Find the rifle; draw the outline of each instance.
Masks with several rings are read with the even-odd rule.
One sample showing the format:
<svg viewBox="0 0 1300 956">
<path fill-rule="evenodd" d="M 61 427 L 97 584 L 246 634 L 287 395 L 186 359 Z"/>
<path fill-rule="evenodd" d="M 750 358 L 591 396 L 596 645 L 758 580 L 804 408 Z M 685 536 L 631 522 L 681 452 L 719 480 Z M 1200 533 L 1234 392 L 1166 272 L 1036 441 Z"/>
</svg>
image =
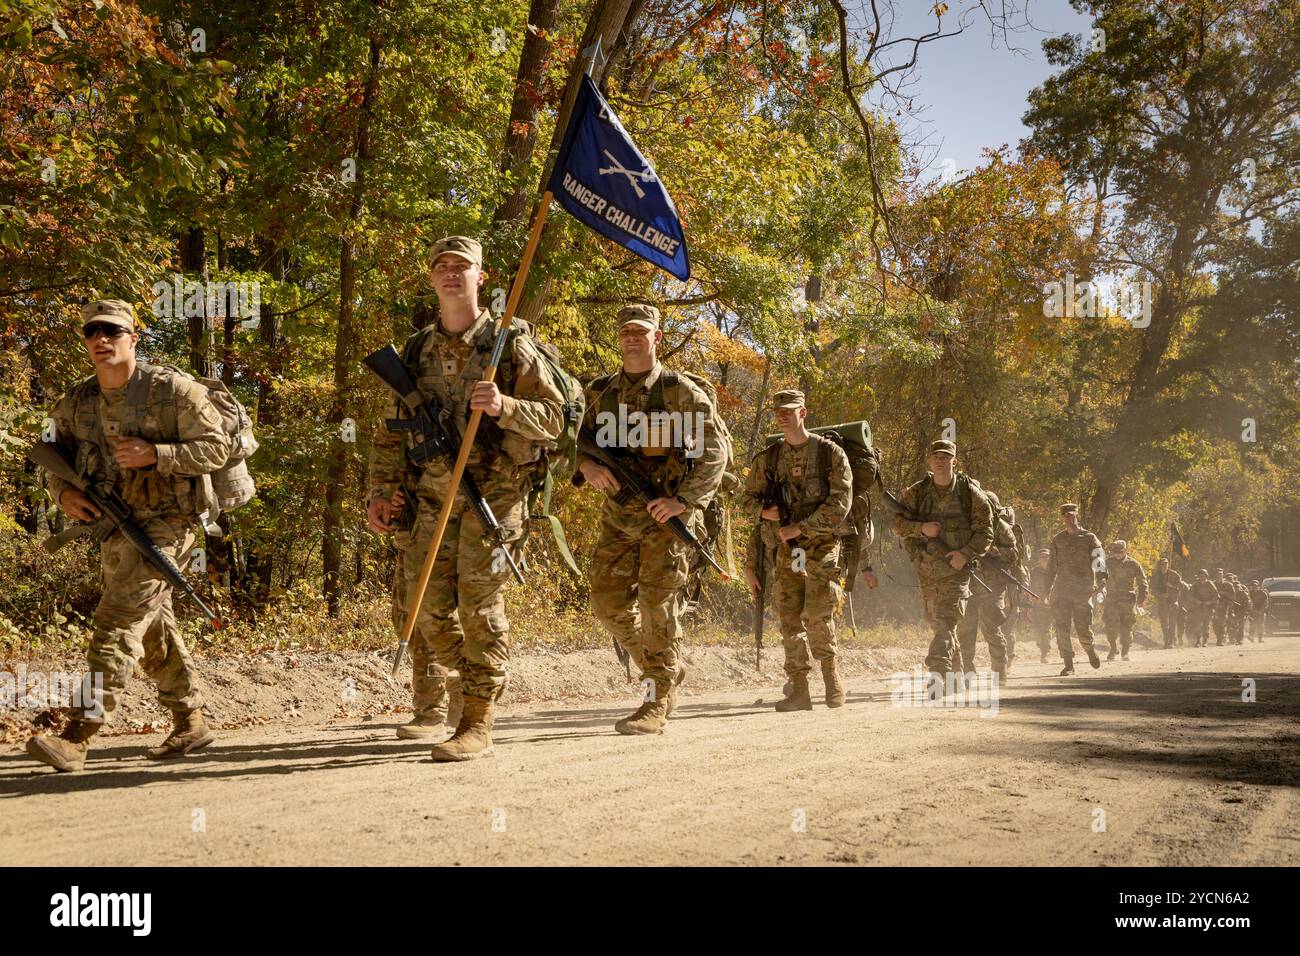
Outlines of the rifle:
<svg viewBox="0 0 1300 956">
<path fill-rule="evenodd" d="M 1041 602 L 1041 597 L 1032 590 L 1016 576 L 1012 574 L 998 563 L 998 559 L 992 559 L 984 558 L 984 563 L 995 572 L 1008 580 L 1023 592 Z"/>
<path fill-rule="evenodd" d="M 663 496 L 652 482 L 638 473 L 627 460 L 627 454 L 600 447 L 595 440 L 595 433 L 589 428 L 582 428 L 578 436 L 578 452 L 611 469 L 620 485 L 620 489 L 613 500 L 621 506 L 636 497 L 647 502 Z M 730 581 L 731 577 L 721 566 L 716 559 L 686 526 L 679 516 L 673 516 L 664 523 L 675 536 L 698 552 L 719 574 L 723 581 Z"/>
<path fill-rule="evenodd" d="M 47 539 L 42 545 L 49 551 L 55 551 L 73 537 L 89 533 L 97 542 L 104 542 L 115 530 L 119 530 L 166 582 L 189 598 L 203 613 L 214 630 L 222 628 L 222 620 L 204 604 L 180 570 L 137 523 L 130 507 L 115 490 L 100 491 L 79 476 L 65 449 L 57 443 L 38 442 L 26 452 L 33 462 L 81 492 L 104 516 L 95 523 L 79 525 Z"/>
<path fill-rule="evenodd" d="M 385 419 L 385 426 L 392 432 L 411 432 L 413 445 L 407 454 L 408 462 L 418 470 L 437 458 L 455 460 L 461 441 L 458 429 L 435 401 L 425 399 L 393 346 L 389 344 L 364 358 L 362 363 L 396 393 L 400 401 L 414 416 L 408 419 Z M 487 536 L 495 540 L 513 575 L 521 585 L 526 582 L 507 544 L 507 532 L 500 524 L 480 490 L 472 474 L 466 469 L 462 482 L 465 493 Z M 392 672 L 396 673 L 406 648 L 406 641 L 400 641 L 392 662 Z M 418 613 L 418 609 L 410 608 L 407 613 Z"/>
<path fill-rule="evenodd" d="M 898 498 L 881 484 L 881 491 L 885 505 L 891 512 L 900 516 L 909 521 L 918 522 L 926 522 L 925 518 L 910 509 Z M 932 554 L 938 553 L 946 547 L 939 538 L 927 538 L 924 546 L 926 551 Z M 974 562 L 968 562 L 971 581 L 977 585 L 987 593 L 992 593 L 992 589 L 974 572 Z"/>
</svg>

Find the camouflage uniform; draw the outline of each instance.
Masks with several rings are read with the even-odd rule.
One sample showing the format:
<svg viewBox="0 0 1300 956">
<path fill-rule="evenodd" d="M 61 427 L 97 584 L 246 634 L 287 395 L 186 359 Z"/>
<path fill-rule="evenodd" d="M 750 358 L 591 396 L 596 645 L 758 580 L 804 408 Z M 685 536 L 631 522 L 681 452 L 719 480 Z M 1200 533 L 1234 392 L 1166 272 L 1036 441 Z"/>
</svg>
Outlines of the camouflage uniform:
<svg viewBox="0 0 1300 956">
<path fill-rule="evenodd" d="M 926 620 L 932 624 L 933 635 L 925 661 L 928 671 L 947 675 L 958 661 L 957 627 L 963 617 L 970 594 L 970 562 L 982 556 L 994 540 L 992 510 L 987 498 L 961 471 L 955 471 L 953 483 L 946 488 L 938 488 L 931 474 L 905 489 L 899 500 L 922 520 L 913 521 L 894 514 L 891 525 L 895 533 L 902 537 L 915 566 L 924 603 Z M 943 527 L 938 539 L 926 539 L 921 530 L 922 524 L 937 520 Z M 960 570 L 954 570 L 946 555 L 951 550 L 961 551 L 969 563 Z M 964 508 L 963 499 L 970 500 L 969 512 Z M 938 542 L 927 547 L 926 542 Z"/>
<path fill-rule="evenodd" d="M 1215 583 L 1207 578 L 1196 578 L 1191 587 L 1189 598 L 1188 626 L 1192 636 L 1191 646 L 1207 646 L 1209 638 L 1211 623 L 1219 602 L 1219 593 Z"/>
<path fill-rule="evenodd" d="M 466 700 L 491 701 L 504 686 L 509 650 L 504 588 L 511 575 L 508 564 L 494 553 L 497 543 L 487 538 L 461 483 L 419 611 L 411 647 L 416 674 L 423 671 L 430 681 L 415 680 L 416 707 L 445 708 L 445 673 L 459 671 Z M 467 467 L 506 533 L 508 547 L 517 548 L 524 533 L 525 498 L 540 467 L 542 449 L 563 430 L 562 395 L 541 366 L 536 348 L 526 334 L 513 335 L 497 379 L 502 395 L 502 412 L 494 419 L 484 414 Z M 469 400 L 474 384 L 482 379 L 500 323 L 484 308 L 473 325 L 461 333 L 447 333 L 438 322 L 417 334 L 407 347 L 415 350 L 412 374 L 423 397 L 439 402 L 462 434 L 470 415 Z M 404 436 L 381 425 L 372 439 L 369 480 L 370 496 L 391 498 L 400 485 L 417 508 L 401 568 L 409 591 L 419 577 L 448 488 L 453 461 L 436 459 L 417 473 L 408 469 Z M 386 418 L 400 417 L 395 398 L 387 407 Z"/>
<path fill-rule="evenodd" d="M 1042 663 L 1046 661 L 1051 649 L 1052 609 L 1043 604 L 1036 603 L 1031 606 L 1031 619 Z M 1031 571 L 1031 589 L 1042 597 L 1046 597 L 1050 586 L 1047 569 L 1036 565 Z"/>
<path fill-rule="evenodd" d="M 197 514 L 204 509 L 201 477 L 224 465 L 229 451 L 229 439 L 203 385 L 170 369 L 139 363 L 124 389 L 103 389 L 93 375 L 60 399 L 52 412 L 60 444 L 76 454 L 77 471 L 105 489 L 118 490 L 151 540 L 183 571 L 196 541 L 193 526 Z M 114 532 L 101 546 L 103 594 L 92 618 L 93 631 L 87 658 L 90 672 L 103 674 L 103 716 L 82 712 L 77 717 L 89 723 L 108 721 L 138 660 L 157 685 L 159 702 L 179 717 L 199 710 L 203 705 L 187 649 L 174 621 L 171 588 L 120 532 Z M 154 444 L 158 463 L 145 468 L 119 469 L 113 458 L 114 436 L 142 438 Z M 48 486 L 56 501 L 69 486 L 52 475 Z"/>
<path fill-rule="evenodd" d="M 461 710 L 456 705 L 459 700 L 460 684 L 458 676 L 449 675 L 448 669 L 437 661 L 430 633 L 419 622 L 411 638 L 409 649 L 412 661 L 413 724 L 434 727 L 445 724 L 455 727 Z M 405 628 L 407 595 L 418 581 L 420 565 L 411 570 L 406 557 L 411 545 L 411 530 L 398 528 L 393 535 L 393 544 L 396 550 L 391 596 L 391 617 L 395 633 L 402 634 Z M 417 731 L 399 729 L 399 735 L 406 737 L 420 737 L 425 735 Z M 459 631 L 459 620 L 455 618 L 455 628 Z M 423 551 L 427 555 L 427 540 Z"/>
<path fill-rule="evenodd" d="M 837 573 L 841 545 L 836 532 L 851 509 L 852 477 L 848 455 L 833 441 L 810 432 L 809 440 L 796 448 L 783 439 L 776 447 L 775 457 L 767 450 L 754 457 L 746 479 L 744 506 L 750 517 L 757 522 L 773 575 L 775 603 L 782 635 L 785 673 L 792 681 L 805 680 L 811 669 L 810 657 L 820 663 L 833 661 L 837 651 L 833 614 L 843 597 Z M 789 505 L 790 523 L 800 525 L 801 535 L 786 545 L 779 542 L 777 531 L 782 522 L 761 519 L 770 477 Z M 754 572 L 757 558 L 752 539 L 746 566 Z M 769 477 L 768 463 L 775 465 Z"/>
<path fill-rule="evenodd" d="M 1052 538 L 1049 548 L 1051 554 L 1047 577 L 1058 648 L 1067 671 L 1073 667 L 1073 647 L 1071 637 L 1071 626 L 1075 629 L 1080 644 L 1088 654 L 1090 661 L 1094 661 L 1092 625 L 1092 597 L 1098 586 L 1098 577 L 1104 579 L 1106 571 L 1094 571 L 1093 563 L 1096 556 L 1102 553 L 1101 543 L 1093 533 L 1080 527 L 1074 531 L 1063 529 Z"/>
<path fill-rule="evenodd" d="M 681 607 L 690 565 L 690 548 L 648 512 L 646 502 L 635 497 L 621 504 L 610 494 L 602 505 L 598 538 L 593 556 L 589 587 L 593 612 L 638 668 L 641 680 L 654 682 L 653 695 L 647 690 L 647 705 L 662 700 L 671 709 L 671 691 L 680 677 Z M 630 375 L 624 371 L 596 380 L 587 388 L 584 427 L 600 433 L 596 416 L 600 413 L 622 414 L 663 412 L 702 417 L 703 434 L 683 435 L 703 444 L 702 453 L 690 458 L 683 447 L 645 447 L 630 450 L 632 463 L 666 497 L 676 497 L 688 507 L 678 516 L 697 537 L 703 533 L 703 511 L 720 487 L 727 459 L 714 424 L 710 399 L 701 387 L 657 363 L 648 373 Z M 572 480 L 578 486 L 586 482 L 580 470 Z M 578 464 L 591 460 L 580 454 Z"/>
<path fill-rule="evenodd" d="M 1150 593 L 1155 598 L 1165 648 L 1173 648 L 1178 636 L 1179 603 L 1183 590 L 1183 581 L 1178 572 L 1170 568 L 1157 568 L 1150 577 Z"/>
<path fill-rule="evenodd" d="M 1127 659 L 1133 636 L 1133 629 L 1136 619 L 1135 606 L 1144 602 L 1148 595 L 1148 584 L 1144 570 L 1135 559 L 1127 555 L 1121 558 L 1116 555 L 1107 566 L 1108 576 L 1107 591 L 1103 607 L 1102 618 L 1110 648 L 1109 659 L 1113 659 L 1117 650 Z"/>
<path fill-rule="evenodd" d="M 1258 642 L 1263 643 L 1265 627 L 1265 621 L 1270 600 L 1268 592 L 1257 583 L 1252 583 L 1249 593 L 1251 602 L 1250 611 L 1250 628 L 1252 639 Z"/>
<path fill-rule="evenodd" d="M 1230 583 L 1221 571 L 1219 577 L 1214 582 L 1218 595 L 1218 601 L 1213 614 L 1213 628 L 1216 639 L 1216 647 L 1224 644 L 1227 631 L 1227 624 L 1232 598 L 1232 589 Z"/>
<path fill-rule="evenodd" d="M 1190 581 L 1184 580 L 1180 586 L 1176 616 L 1176 632 L 1175 643 L 1181 647 L 1187 642 L 1185 636 L 1188 629 L 1192 585 Z"/>
<path fill-rule="evenodd" d="M 1233 591 L 1232 606 L 1230 610 L 1233 642 L 1237 644 L 1244 644 L 1247 620 L 1249 616 L 1251 603 L 1249 589 L 1234 576 L 1233 581 Z"/>
<path fill-rule="evenodd" d="M 992 670 L 1004 679 L 1010 655 L 1010 642 L 1002 627 L 1007 620 L 1007 593 L 1010 583 L 1000 575 L 991 571 L 980 576 L 991 589 L 989 593 L 978 587 L 973 589 L 956 632 L 962 671 L 974 672 L 978 633 L 982 630 L 988 647 Z M 993 516 L 994 540 L 985 555 L 985 560 L 996 560 L 1012 574 L 1018 573 L 1019 559 L 1016 543 L 1011 527 L 1000 515 L 999 503 L 996 497 L 987 491 Z"/>
</svg>

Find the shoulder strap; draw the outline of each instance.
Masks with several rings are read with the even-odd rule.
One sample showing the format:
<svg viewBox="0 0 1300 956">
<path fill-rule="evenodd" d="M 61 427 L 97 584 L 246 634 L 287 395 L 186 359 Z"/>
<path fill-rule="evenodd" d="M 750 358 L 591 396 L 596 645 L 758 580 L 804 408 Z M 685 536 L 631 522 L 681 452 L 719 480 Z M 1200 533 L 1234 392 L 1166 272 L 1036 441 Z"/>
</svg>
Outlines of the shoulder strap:
<svg viewBox="0 0 1300 956">
<path fill-rule="evenodd" d="M 818 477 L 825 477 L 829 475 L 831 468 L 831 461 L 832 453 L 830 447 L 832 440 L 819 436 L 820 440 L 817 457 Z"/>
<path fill-rule="evenodd" d="M 764 452 L 765 458 L 765 472 L 769 478 L 774 478 L 776 471 L 779 455 L 781 441 L 778 440 L 767 447 Z"/>
<path fill-rule="evenodd" d="M 676 372 L 664 369 L 651 387 L 648 404 L 648 411 L 666 411 L 664 396 L 664 387 L 675 387 L 679 384 L 680 378 Z"/>
<path fill-rule="evenodd" d="M 409 336 L 403 346 L 401 352 L 401 359 L 404 366 L 414 375 L 419 356 L 429 335 L 432 335 L 431 326 L 427 326 Z"/>
</svg>

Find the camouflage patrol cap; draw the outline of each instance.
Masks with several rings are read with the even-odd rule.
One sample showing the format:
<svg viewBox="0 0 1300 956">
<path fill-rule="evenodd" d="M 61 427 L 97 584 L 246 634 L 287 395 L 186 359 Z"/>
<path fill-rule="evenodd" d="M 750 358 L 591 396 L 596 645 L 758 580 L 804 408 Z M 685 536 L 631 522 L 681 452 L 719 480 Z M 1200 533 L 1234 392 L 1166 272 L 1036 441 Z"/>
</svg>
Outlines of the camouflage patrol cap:
<svg viewBox="0 0 1300 956">
<path fill-rule="evenodd" d="M 774 409 L 795 409 L 805 407 L 806 400 L 805 395 L 800 389 L 783 389 L 776 392 L 771 401 L 770 407 Z"/>
<path fill-rule="evenodd" d="M 430 261 L 431 265 L 444 255 L 455 255 L 481 268 L 482 264 L 482 248 L 479 242 L 471 238 L 463 236 L 451 236 L 441 239 L 435 243 L 431 251 Z"/>
<path fill-rule="evenodd" d="M 1250 582 L 1252 586 L 1256 586 L 1260 585 L 1260 581 L 1258 579 L 1254 579 Z"/>
<path fill-rule="evenodd" d="M 1126 550 L 1126 542 L 1122 539 L 1116 539 L 1110 543 L 1109 551 L 1113 553 L 1118 553 Z"/>
<path fill-rule="evenodd" d="M 660 313 L 656 307 L 644 304 L 629 304 L 620 309 L 617 317 L 620 329 L 627 325 L 635 325 L 648 331 L 653 331 L 658 329 L 660 325 Z"/>
<path fill-rule="evenodd" d="M 954 442 L 942 439 L 931 442 L 927 452 L 931 454 L 938 453 L 946 453 L 956 458 L 956 447 Z"/>
<path fill-rule="evenodd" d="M 1077 514 L 1079 508 L 1076 503 L 1067 502 L 1061 505 L 1059 510 L 1062 515 L 1073 512 Z"/>
<path fill-rule="evenodd" d="M 1039 555 L 1050 555 L 1051 553 L 1050 548 L 1040 548 L 1038 552 Z"/>
<path fill-rule="evenodd" d="M 100 322 L 118 326 L 130 332 L 135 330 L 136 323 L 134 310 L 126 301 L 114 299 L 102 299 L 84 306 L 82 310 L 83 329 L 92 322 Z"/>
</svg>

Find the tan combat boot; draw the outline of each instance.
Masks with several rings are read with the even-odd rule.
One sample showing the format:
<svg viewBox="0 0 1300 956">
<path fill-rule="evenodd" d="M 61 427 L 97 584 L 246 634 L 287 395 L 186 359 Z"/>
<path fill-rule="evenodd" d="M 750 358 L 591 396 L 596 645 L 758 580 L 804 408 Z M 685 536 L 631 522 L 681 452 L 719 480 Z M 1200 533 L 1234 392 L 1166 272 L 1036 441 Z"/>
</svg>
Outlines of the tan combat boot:
<svg viewBox="0 0 1300 956">
<path fill-rule="evenodd" d="M 845 693 L 837 671 L 837 662 L 834 657 L 821 662 L 822 673 L 825 689 L 825 703 L 828 708 L 839 708 L 845 704 Z"/>
<path fill-rule="evenodd" d="M 168 759 L 183 756 L 207 746 L 215 740 L 215 736 L 206 725 L 201 710 L 197 709 L 187 712 L 173 712 L 174 729 L 161 745 L 147 750 L 145 755 L 151 759 Z"/>
<path fill-rule="evenodd" d="M 668 702 L 669 696 L 666 692 L 663 696 L 657 695 L 655 700 L 645 702 L 631 715 L 616 722 L 615 729 L 621 735 L 652 735 L 662 733 L 667 722 Z"/>
<path fill-rule="evenodd" d="M 461 679 L 457 675 L 446 680 L 443 707 L 437 707 L 425 713 L 416 713 L 408 723 L 397 728 L 396 735 L 401 739 L 425 740 L 446 735 L 449 729 L 458 726 L 463 713 L 463 697 Z"/>
<path fill-rule="evenodd" d="M 677 687 L 684 681 L 686 674 L 686 669 L 683 665 L 679 665 L 675 678 L 667 693 L 665 718 L 670 717 L 676 706 Z"/>
<path fill-rule="evenodd" d="M 465 696 L 463 706 L 463 714 L 452 737 L 448 740 L 432 747 L 431 758 L 437 762 L 463 761 L 493 755 L 491 735 L 494 700 Z"/>
<path fill-rule="evenodd" d="M 802 710 L 812 710 L 813 707 L 808 686 L 808 678 L 807 673 L 791 678 L 791 690 L 787 696 L 775 704 L 775 710 L 779 712 L 790 712 Z"/>
<path fill-rule="evenodd" d="M 88 741 L 100 728 L 103 724 L 73 719 L 59 736 L 34 736 L 28 740 L 25 748 L 28 755 L 62 772 L 75 772 L 83 769 L 88 749 Z"/>
</svg>

